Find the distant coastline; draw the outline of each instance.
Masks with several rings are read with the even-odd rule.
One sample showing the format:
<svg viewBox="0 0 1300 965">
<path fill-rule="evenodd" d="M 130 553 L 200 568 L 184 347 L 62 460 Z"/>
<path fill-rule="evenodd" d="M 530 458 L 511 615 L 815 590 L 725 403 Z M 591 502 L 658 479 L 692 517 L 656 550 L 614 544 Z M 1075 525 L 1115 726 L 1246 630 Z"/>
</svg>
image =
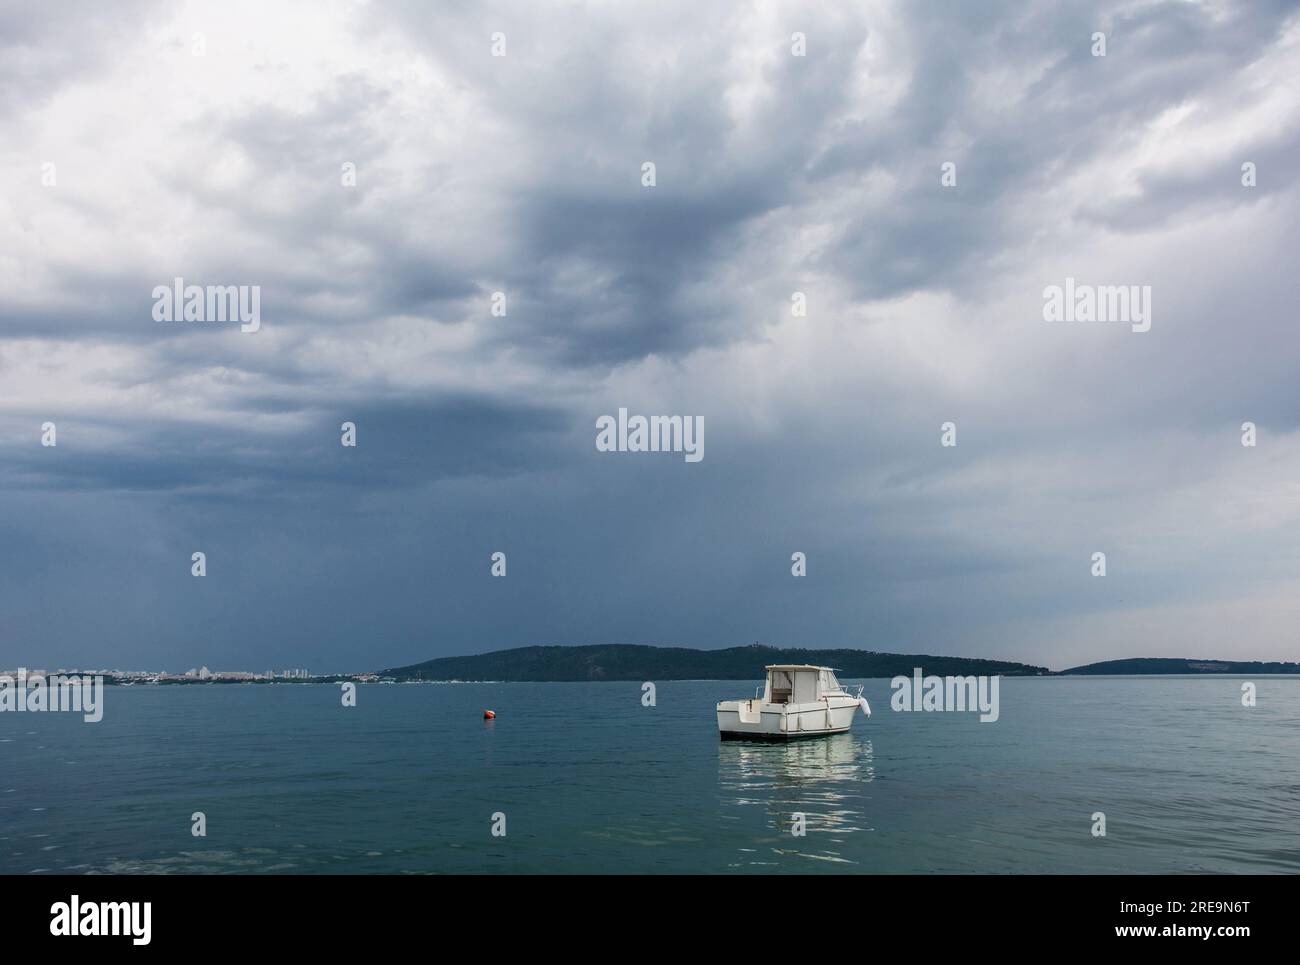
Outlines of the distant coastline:
<svg viewBox="0 0 1300 965">
<path fill-rule="evenodd" d="M 992 675 L 1050 677 L 1075 676 L 1111 676 L 1300 675 L 1300 662 L 1237 661 L 1205 658 L 1127 658 L 1097 662 L 1058 671 L 1035 665 L 991 659 L 840 649 L 782 648 L 758 645 L 712 650 L 631 645 L 594 645 L 590 646 L 534 646 L 435 659 L 377 671 L 310 675 L 305 671 L 268 674 L 243 672 L 174 674 L 163 672 L 89 670 L 20 670 L 28 676 L 77 673 L 103 677 L 107 684 L 185 686 L 246 684 L 363 683 L 576 682 L 670 680 L 745 680 L 761 678 L 764 665 L 775 663 L 803 663 L 835 667 L 845 678 L 887 678 L 910 675 L 919 666 L 925 673 L 946 676 Z"/>
</svg>

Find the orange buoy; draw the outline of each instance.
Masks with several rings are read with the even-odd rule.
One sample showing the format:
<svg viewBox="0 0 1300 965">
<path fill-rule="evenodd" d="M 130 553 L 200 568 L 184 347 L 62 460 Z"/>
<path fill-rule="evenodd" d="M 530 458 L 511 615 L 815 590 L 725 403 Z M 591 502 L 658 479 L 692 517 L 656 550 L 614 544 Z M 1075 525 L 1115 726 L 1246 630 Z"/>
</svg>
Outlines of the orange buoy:
<svg viewBox="0 0 1300 965">
<path fill-rule="evenodd" d="M 483 715 L 484 720 L 491 720 L 495 719 L 496 715 L 493 710 L 484 710 Z"/>
</svg>

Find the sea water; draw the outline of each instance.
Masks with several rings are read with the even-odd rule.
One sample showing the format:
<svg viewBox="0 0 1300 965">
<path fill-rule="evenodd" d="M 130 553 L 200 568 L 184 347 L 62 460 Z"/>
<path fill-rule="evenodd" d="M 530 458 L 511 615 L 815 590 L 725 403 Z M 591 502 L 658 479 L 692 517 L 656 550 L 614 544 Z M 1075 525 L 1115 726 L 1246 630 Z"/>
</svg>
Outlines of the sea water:
<svg viewBox="0 0 1300 965">
<path fill-rule="evenodd" d="M 102 720 L 91 724 L 72 714 L 0 714 L 0 871 L 10 873 L 502 873 L 1011 873 L 1294 872 L 1300 870 L 1300 679 L 1258 676 L 1256 706 L 1243 706 L 1241 677 L 1192 678 L 1004 678 L 998 721 L 981 724 L 978 713 L 892 713 L 888 679 L 864 681 L 874 717 L 857 716 L 851 733 L 779 746 L 718 741 L 715 701 L 751 695 L 755 681 L 657 681 L 654 706 L 644 706 L 641 682 L 360 685 L 355 708 L 343 707 L 338 686 L 307 684 L 106 687 Z"/>
</svg>

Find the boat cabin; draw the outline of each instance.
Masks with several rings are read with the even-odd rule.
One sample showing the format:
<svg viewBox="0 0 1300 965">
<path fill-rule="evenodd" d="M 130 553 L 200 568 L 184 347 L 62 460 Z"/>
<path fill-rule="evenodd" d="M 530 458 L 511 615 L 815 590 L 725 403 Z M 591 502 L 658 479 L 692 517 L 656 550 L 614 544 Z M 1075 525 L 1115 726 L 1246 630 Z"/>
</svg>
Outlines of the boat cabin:
<svg viewBox="0 0 1300 965">
<path fill-rule="evenodd" d="M 771 665 L 766 667 L 767 679 L 764 701 L 769 704 L 806 703 L 817 701 L 827 694 L 844 694 L 843 690 L 832 668 L 810 665 Z"/>
</svg>

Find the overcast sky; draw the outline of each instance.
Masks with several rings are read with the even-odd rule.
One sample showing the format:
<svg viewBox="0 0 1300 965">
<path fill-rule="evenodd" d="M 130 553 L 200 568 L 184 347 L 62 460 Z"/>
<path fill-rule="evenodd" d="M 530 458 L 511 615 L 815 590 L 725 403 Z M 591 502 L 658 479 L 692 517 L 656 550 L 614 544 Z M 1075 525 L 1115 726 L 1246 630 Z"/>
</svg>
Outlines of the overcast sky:
<svg viewBox="0 0 1300 965">
<path fill-rule="evenodd" d="M 1125 655 L 1297 659 L 1300 600 L 1300 408 L 1296 265 L 1300 242 L 1300 16 L 1289 2 L 977 3 L 262 3 L 6 4 L 0 10 L 0 666 L 356 670 L 527 644 L 643 643 L 714 648 L 752 643 L 990 656 L 1062 667 Z M 703 417 L 706 456 L 596 451 L 596 419 L 618 411 Z M 190 285 L 260 285 L 261 331 L 222 322 L 155 322 L 153 289 L 181 276 Z M 1151 326 L 1043 320 L 1044 289 L 1079 284 L 1151 286 Z M 357 424 L 356 448 L 340 445 L 342 422 Z M 791 553 L 807 553 L 807 577 L 791 575 Z M 494 551 L 507 555 L 505 578 L 489 573 Z M 207 554 L 207 576 L 190 575 L 195 551 Z M 1244 421 L 1257 424 L 1257 446 L 1242 446 Z M 956 424 L 956 446 L 941 446 L 942 423 Z"/>
</svg>

